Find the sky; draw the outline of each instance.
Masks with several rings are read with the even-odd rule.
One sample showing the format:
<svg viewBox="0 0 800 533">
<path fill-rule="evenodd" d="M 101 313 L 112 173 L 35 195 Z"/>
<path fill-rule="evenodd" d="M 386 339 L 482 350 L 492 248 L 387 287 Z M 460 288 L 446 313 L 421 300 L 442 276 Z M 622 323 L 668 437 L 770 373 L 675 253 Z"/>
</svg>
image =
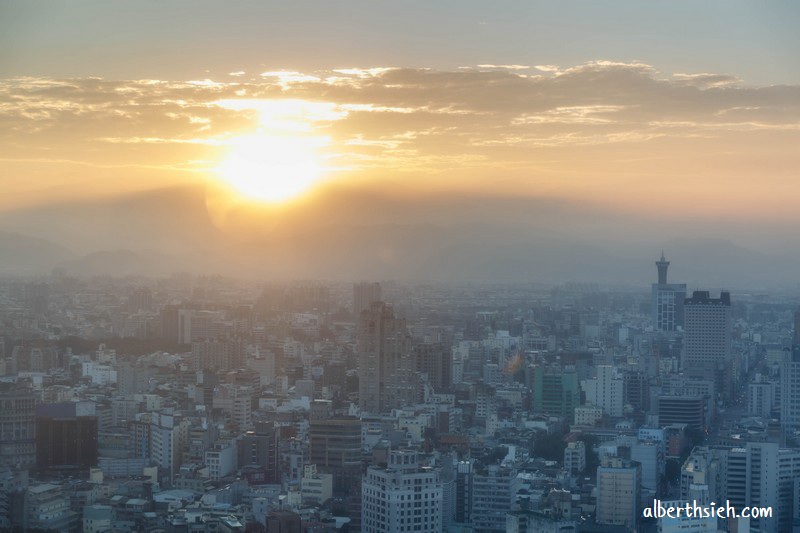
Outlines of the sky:
<svg viewBox="0 0 800 533">
<path fill-rule="evenodd" d="M 0 211 L 31 209 L 54 203 L 85 201 L 179 185 L 202 185 L 215 191 L 208 201 L 210 216 L 222 225 L 247 209 L 277 210 L 276 193 L 287 206 L 307 182 L 315 194 L 344 189 L 360 199 L 374 193 L 405 205 L 384 222 L 406 222 L 403 211 L 440 225 L 493 217 L 508 198 L 568 204 L 567 213 L 600 213 L 619 221 L 603 230 L 633 239 L 656 228 L 664 238 L 717 237 L 773 251 L 781 248 L 800 220 L 796 206 L 800 193 L 800 4 L 792 1 L 511 1 L 303 2 L 174 0 L 66 1 L 38 2 L 4 0 L 0 10 Z M 463 214 L 446 207 L 453 197 L 481 198 L 486 209 Z"/>
</svg>

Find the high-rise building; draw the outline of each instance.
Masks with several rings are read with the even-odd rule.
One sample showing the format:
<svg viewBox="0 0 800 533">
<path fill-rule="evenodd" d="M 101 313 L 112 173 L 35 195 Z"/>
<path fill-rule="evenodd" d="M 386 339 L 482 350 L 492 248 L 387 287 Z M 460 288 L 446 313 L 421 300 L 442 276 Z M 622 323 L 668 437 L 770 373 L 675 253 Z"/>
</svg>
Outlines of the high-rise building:
<svg viewBox="0 0 800 533">
<path fill-rule="evenodd" d="M 686 284 L 668 284 L 667 279 L 667 272 L 670 262 L 666 260 L 662 251 L 661 259 L 656 262 L 658 273 L 658 282 L 652 284 L 651 309 L 651 315 L 655 331 L 666 332 L 676 331 L 682 328 L 684 323 L 684 301 L 686 293 Z"/>
<path fill-rule="evenodd" d="M 442 531 L 443 508 L 443 490 L 439 471 L 434 468 L 420 466 L 416 451 L 392 451 L 390 453 L 386 467 L 370 466 L 362 483 L 362 533 L 382 533 L 411 531 L 438 533 Z"/>
<path fill-rule="evenodd" d="M 238 442 L 238 466 L 242 467 L 255 465 L 264 469 L 267 483 L 280 483 L 278 434 L 273 424 L 261 422 L 256 424 L 255 431 L 249 431 L 242 435 Z"/>
<path fill-rule="evenodd" d="M 596 520 L 600 524 L 622 525 L 629 531 L 636 531 L 639 515 L 638 511 L 640 498 L 641 482 L 641 467 L 638 463 L 614 457 L 604 460 L 597 470 L 597 495 Z"/>
<path fill-rule="evenodd" d="M 747 506 L 772 508 L 772 516 L 758 519 L 751 519 L 750 524 L 751 530 L 764 532 L 769 531 L 788 532 L 792 530 L 792 522 L 794 479 L 800 475 L 800 450 L 792 449 L 781 449 L 777 443 L 749 442 L 742 448 L 732 448 L 727 452 L 726 477 L 726 497 L 734 507 L 738 509 Z"/>
<path fill-rule="evenodd" d="M 309 464 L 315 464 L 319 472 L 333 475 L 333 489 L 335 494 L 339 495 L 348 493 L 361 480 L 361 421 L 356 418 L 335 418 L 320 420 L 311 420 L 309 429 L 310 447 L 310 457 Z"/>
<path fill-rule="evenodd" d="M 392 307 L 382 302 L 373 302 L 368 309 L 361 313 L 358 325 L 357 351 L 359 362 L 359 405 L 366 413 L 379 414 L 388 410 L 416 403 L 418 390 L 413 356 L 410 343 L 411 339 L 405 319 L 395 317 Z"/>
<path fill-rule="evenodd" d="M 730 294 L 726 291 L 722 291 L 719 298 L 711 298 L 708 291 L 694 291 L 693 296 L 684 302 L 685 326 L 681 367 L 686 375 L 714 380 L 718 391 L 730 392 L 729 376 L 732 363 L 731 355 L 732 347 L 732 319 Z"/>
<path fill-rule="evenodd" d="M 36 463 L 38 468 L 44 470 L 55 468 L 71 468 L 88 469 L 97 465 L 98 453 L 98 419 L 95 415 L 95 405 L 91 402 L 61 402 L 63 403 L 43 404 L 36 407 Z"/>
<path fill-rule="evenodd" d="M 36 464 L 36 421 L 35 417 L 36 397 L 31 389 L 11 389 L 0 393 L 0 467 L 26 468 Z"/>
<path fill-rule="evenodd" d="M 428 383 L 433 387 L 434 391 L 439 392 L 450 390 L 452 383 L 451 373 L 452 367 L 452 360 L 451 351 L 444 346 L 446 345 L 438 343 L 419 343 L 414 345 L 413 350 L 416 371 L 428 375 Z"/>
<path fill-rule="evenodd" d="M 355 283 L 353 289 L 353 312 L 357 319 L 362 312 L 368 309 L 372 303 L 381 301 L 381 285 L 376 282 L 372 283 L 364 282 L 359 283 Z"/>
<path fill-rule="evenodd" d="M 608 365 L 599 365 L 597 368 L 597 374 L 596 378 L 582 381 L 582 389 L 585 391 L 586 401 L 602 408 L 606 414 L 612 417 L 622 417 L 624 404 L 624 382 L 622 378 L 616 374 L 615 367 Z"/>
<path fill-rule="evenodd" d="M 780 375 L 780 406 L 781 424 L 784 429 L 791 429 L 800 428 L 800 382 L 800 344 L 797 339 L 800 335 L 800 309 L 794 313 L 795 322 L 794 339 L 793 345 L 781 362 Z"/>
<path fill-rule="evenodd" d="M 161 413 L 155 413 L 151 419 L 149 431 L 150 441 L 150 458 L 160 467 L 162 475 L 169 480 L 173 479 L 180 468 L 183 456 L 182 452 L 185 445 L 188 441 L 188 434 L 189 422 L 171 414 Z"/>
<path fill-rule="evenodd" d="M 503 533 L 506 529 L 506 514 L 510 511 L 522 484 L 515 469 L 495 464 L 484 466 L 479 466 L 475 468 L 472 481 L 472 513 L 471 518 L 475 533 Z"/>
<path fill-rule="evenodd" d="M 471 522 L 472 512 L 472 493 L 474 462 L 470 460 L 461 461 L 456 465 L 455 486 L 455 509 L 454 522 L 460 524 L 467 524 Z"/>
<path fill-rule="evenodd" d="M 537 365 L 533 370 L 533 412 L 562 416 L 573 422 L 574 418 L 574 409 L 580 405 L 580 389 L 576 371 L 573 366 L 549 365 Z"/>
</svg>

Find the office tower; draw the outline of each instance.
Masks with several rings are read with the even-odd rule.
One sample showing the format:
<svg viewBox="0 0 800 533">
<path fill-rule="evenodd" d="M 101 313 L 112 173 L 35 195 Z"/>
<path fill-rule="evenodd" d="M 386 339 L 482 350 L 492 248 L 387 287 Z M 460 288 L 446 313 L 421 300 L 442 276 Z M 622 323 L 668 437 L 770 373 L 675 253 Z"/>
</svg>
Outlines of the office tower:
<svg viewBox="0 0 800 533">
<path fill-rule="evenodd" d="M 630 405 L 636 410 L 644 413 L 649 410 L 650 396 L 648 376 L 644 372 L 638 371 L 629 371 L 623 373 L 624 393 L 624 404 Z"/>
<path fill-rule="evenodd" d="M 151 419 L 149 431 L 150 443 L 150 457 L 160 468 L 162 475 L 171 481 L 180 468 L 182 460 L 182 452 L 188 440 L 189 422 L 171 414 L 161 413 L 154 413 Z"/>
<path fill-rule="evenodd" d="M 708 291 L 694 291 L 693 296 L 685 300 L 684 308 L 685 316 L 685 328 L 681 366 L 684 373 L 689 376 L 715 380 L 718 390 L 726 394 L 730 394 L 730 371 L 732 364 L 731 352 L 732 346 L 732 323 L 730 294 L 726 291 L 722 291 L 719 298 L 711 298 Z"/>
<path fill-rule="evenodd" d="M 361 480 L 361 420 L 354 418 L 335 418 L 323 420 L 311 420 L 309 429 L 310 449 L 309 464 L 315 464 L 319 472 L 333 475 L 333 489 L 335 494 L 339 495 L 348 493 Z"/>
<path fill-rule="evenodd" d="M 587 403 L 591 403 L 602 408 L 605 413 L 612 417 L 622 417 L 624 404 L 624 383 L 622 378 L 617 375 L 613 366 L 607 365 L 601 365 L 597 367 L 597 378 L 582 381 L 582 388 L 585 394 Z"/>
<path fill-rule="evenodd" d="M 669 425 L 682 424 L 699 429 L 703 429 L 707 427 L 708 417 L 706 400 L 701 396 L 679 395 L 662 395 L 657 398 L 657 410 L 659 425 L 662 427 Z"/>
<path fill-rule="evenodd" d="M 443 490 L 439 471 L 434 468 L 420 466 L 417 453 L 413 451 L 401 451 L 391 450 L 386 467 L 370 466 L 362 483 L 362 517 L 361 524 L 363 533 L 383 533 L 407 531 L 438 533 L 442 532 L 443 506 Z"/>
<path fill-rule="evenodd" d="M 417 389 L 414 364 L 410 343 L 411 338 L 404 319 L 396 318 L 391 306 L 381 302 L 373 302 L 368 309 L 361 313 L 358 325 L 357 351 L 359 362 L 359 407 L 367 413 L 379 414 L 388 410 L 416 403 L 417 397 Z"/>
<path fill-rule="evenodd" d="M 265 470 L 267 483 L 280 483 L 278 433 L 272 423 L 260 422 L 255 425 L 255 431 L 249 431 L 242 435 L 238 442 L 238 467 L 253 466 L 259 466 Z"/>
<path fill-rule="evenodd" d="M 32 390 L 21 388 L 14 388 L 0 392 L 0 467 L 26 468 L 35 464 L 36 460 L 36 397 Z"/>
<path fill-rule="evenodd" d="M 506 515 L 510 510 L 522 485 L 515 469 L 493 464 L 486 466 L 476 466 L 473 474 L 472 485 L 472 522 L 475 533 L 501 533 L 505 531 Z"/>
<path fill-rule="evenodd" d="M 742 448 L 732 448 L 727 451 L 726 476 L 726 497 L 735 508 L 740 509 L 746 506 L 769 507 L 773 509 L 773 516 L 750 520 L 751 530 L 764 532 L 768 531 L 787 532 L 792 531 L 792 523 L 794 480 L 800 475 L 800 450 L 779 448 L 778 443 L 759 443 L 749 442 Z"/>
<path fill-rule="evenodd" d="M 381 301 L 381 285 L 376 282 L 374 283 L 362 282 L 360 283 L 355 283 L 353 287 L 353 312 L 356 318 L 360 316 L 362 312 L 370 308 L 372 303 Z"/>
<path fill-rule="evenodd" d="M 800 428 L 800 394 L 797 389 L 800 382 L 800 344 L 797 340 L 800 336 L 800 308 L 794 314 L 794 341 L 792 347 L 782 360 L 780 370 L 780 404 L 781 426 L 785 429 L 791 429 Z"/>
<path fill-rule="evenodd" d="M 638 442 L 630 447 L 630 459 L 635 462 L 639 463 L 641 467 L 641 483 L 640 494 L 642 506 L 652 502 L 652 499 L 657 495 L 659 481 L 665 472 L 665 464 L 661 444 L 657 442 Z"/>
<path fill-rule="evenodd" d="M 754 381 L 748 384 L 747 398 L 748 414 L 766 418 L 770 418 L 773 407 L 776 406 L 776 388 L 780 385 L 774 382 L 764 380 L 760 374 L 756 374 Z"/>
<path fill-rule="evenodd" d="M 97 465 L 98 451 L 98 420 L 95 414 L 95 405 L 91 402 L 62 402 L 64 403 L 43 404 L 36 407 L 36 467 L 43 470 L 58 468 L 70 468 L 87 469 Z"/>
<path fill-rule="evenodd" d="M 638 463 L 613 457 L 604 460 L 597 470 L 597 494 L 596 521 L 600 524 L 622 525 L 629 531 L 636 531 L 637 526 L 641 481 L 641 468 Z"/>
<path fill-rule="evenodd" d="M 684 325 L 684 301 L 686 293 L 686 284 L 668 284 L 667 279 L 667 272 L 670 262 L 666 260 L 662 251 L 661 259 L 656 262 L 658 273 L 658 282 L 652 284 L 651 307 L 651 315 L 655 331 L 664 332 L 671 332 L 679 330 Z"/>
<path fill-rule="evenodd" d="M 428 382 L 436 392 L 443 392 L 451 389 L 452 381 L 451 375 L 452 363 L 452 359 L 451 352 L 443 343 L 419 343 L 414 345 L 413 352 L 416 372 L 427 374 L 428 378 Z"/>
<path fill-rule="evenodd" d="M 455 485 L 455 511 L 454 522 L 460 524 L 467 524 L 471 522 L 472 512 L 472 493 L 474 466 L 474 462 L 470 460 L 459 461 L 456 466 Z"/>
<path fill-rule="evenodd" d="M 537 413 L 551 414 L 564 417 L 572 422 L 574 418 L 574 409 L 580 405 L 580 391 L 577 374 L 573 366 L 549 365 L 539 365 L 533 368 L 533 411 Z"/>
</svg>

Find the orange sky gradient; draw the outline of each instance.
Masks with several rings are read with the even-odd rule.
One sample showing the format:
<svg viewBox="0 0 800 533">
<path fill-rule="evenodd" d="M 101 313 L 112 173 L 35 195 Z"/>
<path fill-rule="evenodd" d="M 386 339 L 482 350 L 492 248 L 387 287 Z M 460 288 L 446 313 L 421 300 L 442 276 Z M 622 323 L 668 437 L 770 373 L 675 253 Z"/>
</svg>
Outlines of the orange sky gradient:
<svg viewBox="0 0 800 533">
<path fill-rule="evenodd" d="M 344 69 L 307 73 L 295 72 L 233 73 L 220 80 L 183 81 L 21 78 L 0 80 L 0 106 L 4 124 L 0 149 L 1 209 L 190 183 L 221 181 L 219 167 L 234 149 L 237 136 L 256 135 L 265 128 L 291 138 L 323 139 L 312 149 L 320 167 L 320 186 L 362 187 L 391 195 L 466 194 L 554 198 L 645 215 L 662 205 L 659 217 L 746 217 L 764 221 L 796 221 L 798 216 L 800 145 L 800 86 L 752 87 L 729 75 L 664 73 L 647 64 L 598 61 L 572 66 L 469 67 L 450 72 L 425 69 Z"/>
</svg>

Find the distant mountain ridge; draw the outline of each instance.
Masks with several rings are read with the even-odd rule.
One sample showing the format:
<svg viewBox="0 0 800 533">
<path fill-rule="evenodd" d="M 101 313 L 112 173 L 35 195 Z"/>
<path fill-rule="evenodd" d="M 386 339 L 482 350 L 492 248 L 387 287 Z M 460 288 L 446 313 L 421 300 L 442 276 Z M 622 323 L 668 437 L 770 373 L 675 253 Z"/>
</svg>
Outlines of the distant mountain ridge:
<svg viewBox="0 0 800 533">
<path fill-rule="evenodd" d="M 2 227 L 29 229 L 32 235 L 52 235 L 51 240 L 26 235 L 24 231 L 0 231 L 0 274 L 46 274 L 56 266 L 78 275 L 101 274 L 163 276 L 179 270 L 201 273 L 213 273 L 257 279 L 410 279 L 466 281 L 517 281 L 555 283 L 575 281 L 647 287 L 655 278 L 655 261 L 663 248 L 671 262 L 669 280 L 702 288 L 796 284 L 800 261 L 796 256 L 764 254 L 721 238 L 661 239 L 646 242 L 617 237 L 625 221 L 608 213 L 583 212 L 573 206 L 545 200 L 450 198 L 440 204 L 435 199 L 407 205 L 395 199 L 382 204 L 380 197 L 340 197 L 306 207 L 273 219 L 255 217 L 243 231 L 218 229 L 211 220 L 201 187 L 168 189 L 107 200 L 58 205 L 0 214 Z"/>
</svg>

